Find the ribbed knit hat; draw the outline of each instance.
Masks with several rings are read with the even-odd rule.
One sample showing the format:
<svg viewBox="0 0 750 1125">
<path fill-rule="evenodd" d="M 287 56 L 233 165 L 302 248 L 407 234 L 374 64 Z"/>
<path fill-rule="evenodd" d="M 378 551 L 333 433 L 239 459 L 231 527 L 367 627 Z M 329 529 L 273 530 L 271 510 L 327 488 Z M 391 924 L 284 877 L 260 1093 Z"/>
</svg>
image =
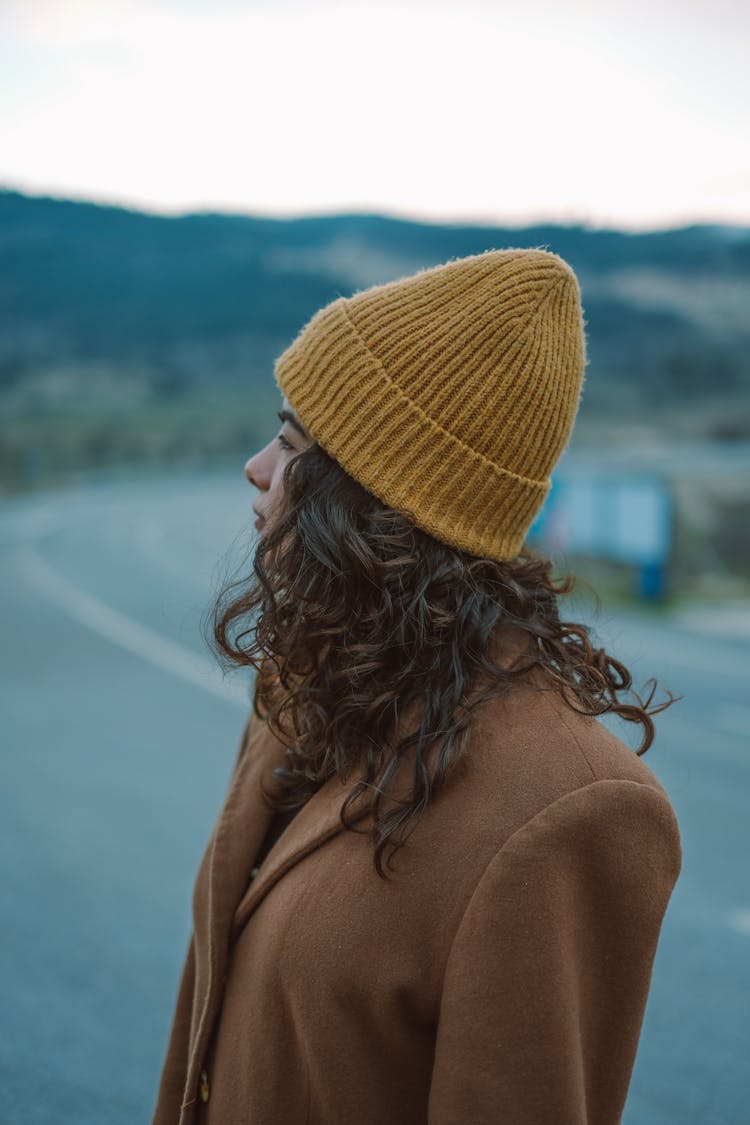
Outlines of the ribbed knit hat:
<svg viewBox="0 0 750 1125">
<path fill-rule="evenodd" d="M 573 271 L 559 256 L 537 249 L 507 249 L 467 257 L 338 299 L 318 312 L 276 362 L 274 379 L 313 438 L 353 477 L 388 506 L 408 512 L 414 523 L 440 540 L 483 558 L 510 559 L 519 554 L 528 530 L 549 491 L 551 470 L 568 442 L 576 414 L 585 364 L 585 342 L 579 288 Z"/>
</svg>

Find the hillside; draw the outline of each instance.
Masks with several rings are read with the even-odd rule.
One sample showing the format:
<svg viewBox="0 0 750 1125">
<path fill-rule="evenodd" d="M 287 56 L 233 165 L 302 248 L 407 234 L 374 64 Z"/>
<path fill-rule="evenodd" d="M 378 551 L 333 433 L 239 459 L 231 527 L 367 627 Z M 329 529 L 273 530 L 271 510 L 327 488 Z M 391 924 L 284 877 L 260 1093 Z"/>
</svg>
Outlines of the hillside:
<svg viewBox="0 0 750 1125">
<path fill-rule="evenodd" d="M 502 246 L 544 246 L 567 257 L 580 277 L 588 326 L 590 356 L 579 433 L 620 434 L 647 425 L 667 436 L 746 437 L 750 432 L 750 229 L 696 227 L 641 235 L 554 225 L 517 229 L 422 224 L 368 214 L 283 220 L 205 213 L 168 218 L 108 206 L 1 191 L 0 200 L 0 405 L 6 418 L 18 420 L 15 437 L 3 432 L 3 472 L 16 472 L 20 441 L 32 441 L 34 418 L 65 410 L 116 412 L 177 402 L 238 401 L 237 397 L 272 391 L 272 360 L 318 307 L 337 296 L 458 256 Z"/>
</svg>

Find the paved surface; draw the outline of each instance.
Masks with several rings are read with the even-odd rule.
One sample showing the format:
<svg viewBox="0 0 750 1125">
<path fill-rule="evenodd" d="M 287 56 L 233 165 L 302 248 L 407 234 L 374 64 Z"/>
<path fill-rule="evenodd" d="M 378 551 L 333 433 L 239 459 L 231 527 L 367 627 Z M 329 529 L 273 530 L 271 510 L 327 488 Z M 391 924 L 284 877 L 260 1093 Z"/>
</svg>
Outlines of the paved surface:
<svg viewBox="0 0 750 1125">
<path fill-rule="evenodd" d="M 673 624 L 694 633 L 716 638 L 721 637 L 750 644 L 750 601 L 746 598 L 735 598 L 718 604 L 704 601 L 682 606 L 673 613 Z"/>
<path fill-rule="evenodd" d="M 198 631 L 228 547 L 236 561 L 251 544 L 251 492 L 238 477 L 175 478 L 104 485 L 6 503 L 0 511 L 1 680 L 0 890 L 3 905 L 0 1121 L 9 1125 L 128 1125 L 149 1121 L 189 927 L 192 879 L 225 790 L 248 704 L 249 682 L 220 678 Z M 669 788 L 684 833 L 684 871 L 667 913 L 625 1125 L 737 1125 L 750 1119 L 750 709 L 747 642 L 708 632 L 704 613 L 700 630 L 632 616 L 602 615 L 598 633 L 644 677 L 653 674 L 686 697 L 657 721 L 658 740 L 645 759 Z"/>
</svg>

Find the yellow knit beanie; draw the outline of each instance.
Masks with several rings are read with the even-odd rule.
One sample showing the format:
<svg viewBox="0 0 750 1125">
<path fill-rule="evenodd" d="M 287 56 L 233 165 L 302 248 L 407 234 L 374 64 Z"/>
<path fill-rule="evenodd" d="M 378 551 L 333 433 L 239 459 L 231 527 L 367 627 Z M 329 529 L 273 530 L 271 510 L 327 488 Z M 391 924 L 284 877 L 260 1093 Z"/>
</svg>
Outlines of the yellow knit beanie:
<svg viewBox="0 0 750 1125">
<path fill-rule="evenodd" d="M 353 477 L 388 506 L 406 511 L 417 525 L 440 540 L 478 556 L 501 560 L 515 557 L 548 492 L 550 472 L 568 442 L 576 415 L 585 364 L 585 344 L 579 288 L 573 271 L 559 256 L 538 249 L 507 249 L 467 257 L 339 299 L 319 311 L 275 363 L 276 382 L 313 438 Z"/>
</svg>

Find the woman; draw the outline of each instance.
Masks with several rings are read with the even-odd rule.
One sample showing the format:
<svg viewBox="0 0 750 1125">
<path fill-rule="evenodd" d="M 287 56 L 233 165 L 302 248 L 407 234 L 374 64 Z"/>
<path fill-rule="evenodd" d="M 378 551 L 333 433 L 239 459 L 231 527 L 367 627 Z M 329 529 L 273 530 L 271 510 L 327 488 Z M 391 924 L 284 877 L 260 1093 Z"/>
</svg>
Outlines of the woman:
<svg viewBox="0 0 750 1125">
<path fill-rule="evenodd" d="M 608 1124 L 620 1120 L 636 1050 L 662 918 L 681 863 L 678 829 L 667 795 L 639 756 L 652 742 L 654 706 L 631 693 L 628 669 L 592 644 L 586 627 L 561 621 L 550 564 L 524 550 L 525 536 L 549 489 L 549 474 L 571 435 L 585 364 L 583 322 L 576 276 L 559 257 L 538 249 L 478 254 L 335 302 L 317 314 L 275 365 L 283 402 L 281 434 L 247 463 L 260 533 L 252 582 L 233 584 L 216 601 L 213 635 L 224 656 L 257 669 L 253 706 L 226 801 L 197 875 L 191 936 L 154 1122 L 229 1125 Z M 637 754 L 597 720 L 607 711 L 642 726 Z"/>
</svg>

